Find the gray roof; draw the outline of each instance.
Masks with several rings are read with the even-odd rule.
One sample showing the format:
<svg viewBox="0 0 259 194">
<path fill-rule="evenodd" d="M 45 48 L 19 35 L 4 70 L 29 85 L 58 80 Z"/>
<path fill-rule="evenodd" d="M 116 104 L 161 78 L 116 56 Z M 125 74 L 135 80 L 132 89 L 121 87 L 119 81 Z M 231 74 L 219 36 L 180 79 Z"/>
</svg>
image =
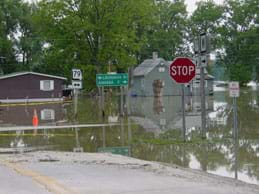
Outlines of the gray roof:
<svg viewBox="0 0 259 194">
<path fill-rule="evenodd" d="M 133 75 L 136 76 L 144 76 L 151 72 L 156 66 L 162 63 L 163 63 L 168 66 L 168 62 L 161 58 L 156 58 L 158 59 L 148 59 L 144 60 L 141 64 L 134 69 Z"/>
<path fill-rule="evenodd" d="M 15 72 L 17 73 L 13 73 L 0 76 L 0 79 L 6 79 L 8 78 L 20 76 L 28 74 L 37 75 L 47 77 L 58 79 L 67 80 L 67 78 L 58 76 L 51 75 L 39 73 L 33 72 Z"/>
</svg>

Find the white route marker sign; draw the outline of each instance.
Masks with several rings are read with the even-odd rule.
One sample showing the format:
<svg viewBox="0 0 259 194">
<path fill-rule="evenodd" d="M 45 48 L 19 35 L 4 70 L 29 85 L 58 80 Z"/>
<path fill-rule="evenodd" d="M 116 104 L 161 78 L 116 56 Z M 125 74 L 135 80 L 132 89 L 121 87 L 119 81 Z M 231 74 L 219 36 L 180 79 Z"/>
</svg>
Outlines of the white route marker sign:
<svg viewBox="0 0 259 194">
<path fill-rule="evenodd" d="M 82 71 L 79 69 L 72 69 L 72 78 L 75 80 L 82 80 Z"/>
</svg>

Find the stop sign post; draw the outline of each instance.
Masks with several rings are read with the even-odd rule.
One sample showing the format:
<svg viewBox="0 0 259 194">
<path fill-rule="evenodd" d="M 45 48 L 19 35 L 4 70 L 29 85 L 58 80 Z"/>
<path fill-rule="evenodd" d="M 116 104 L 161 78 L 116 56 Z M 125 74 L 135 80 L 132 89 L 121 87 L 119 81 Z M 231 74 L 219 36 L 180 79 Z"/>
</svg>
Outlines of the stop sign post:
<svg viewBox="0 0 259 194">
<path fill-rule="evenodd" d="M 188 83 L 195 77 L 196 73 L 196 67 L 194 63 L 188 58 L 182 57 L 178 57 L 180 58 L 176 58 L 171 64 L 169 69 L 169 73 L 172 79 L 175 80 L 176 83 L 182 84 L 182 127 L 183 141 L 186 141 L 186 136 L 185 117 L 185 100 L 184 93 L 185 87 L 184 89 L 184 84 Z"/>
<path fill-rule="evenodd" d="M 188 83 L 195 77 L 196 73 L 196 68 L 195 64 L 188 58 L 181 57 L 177 58 L 172 62 L 170 66 L 169 73 L 172 78 L 173 79 L 178 83 L 185 84 L 183 83 Z"/>
</svg>

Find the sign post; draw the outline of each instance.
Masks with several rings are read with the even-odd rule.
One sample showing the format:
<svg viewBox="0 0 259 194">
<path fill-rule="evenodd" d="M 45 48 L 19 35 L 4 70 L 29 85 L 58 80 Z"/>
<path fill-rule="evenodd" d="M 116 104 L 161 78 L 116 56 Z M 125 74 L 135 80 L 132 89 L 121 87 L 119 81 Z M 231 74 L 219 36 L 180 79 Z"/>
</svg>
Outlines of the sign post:
<svg viewBox="0 0 259 194">
<path fill-rule="evenodd" d="M 184 84 L 188 83 L 195 77 L 196 73 L 196 68 L 195 64 L 188 58 L 180 57 L 174 60 L 170 66 L 169 71 L 169 73 L 172 79 L 175 80 L 176 83 L 182 84 L 181 88 L 182 90 L 181 95 L 182 93 L 182 121 L 183 119 L 182 128 L 183 140 L 186 141 L 186 131 L 185 112 L 185 100 L 184 91 L 185 89 Z"/>
<path fill-rule="evenodd" d="M 237 158 L 238 152 L 238 146 L 239 148 L 238 141 L 238 129 L 237 112 L 237 107 L 236 98 L 240 96 L 240 93 L 239 82 L 229 82 L 229 96 L 233 98 L 233 136 L 235 148 L 235 179 L 239 178 L 238 177 L 238 173 L 237 168 L 238 162 Z"/>
<path fill-rule="evenodd" d="M 200 82 L 201 102 L 201 126 L 202 138 L 206 139 L 206 107 L 205 84 L 205 77 L 204 68 L 206 68 L 208 63 L 207 56 L 210 50 L 210 45 L 209 36 L 205 33 L 201 33 L 197 39 L 195 40 L 194 41 L 194 51 L 197 56 L 198 60 L 197 59 L 197 64 L 200 69 Z"/>
<path fill-rule="evenodd" d="M 233 99 L 233 130 L 234 128 L 233 132 L 233 135 L 235 139 L 236 139 L 238 132 L 237 115 L 237 109 L 236 98 L 239 97 L 240 93 L 239 84 L 239 82 L 229 82 L 229 93 L 230 97 L 234 98 Z"/>
<path fill-rule="evenodd" d="M 82 89 L 82 71 L 79 69 L 72 69 L 72 84 L 74 96 L 74 115 L 76 120 L 77 114 L 78 99 L 78 95 L 79 89 Z"/>
<path fill-rule="evenodd" d="M 73 100 L 74 102 L 74 123 L 77 123 L 77 119 L 78 105 L 78 97 L 79 89 L 82 89 L 82 71 L 79 69 L 72 69 L 72 85 L 74 96 Z M 83 152 L 83 148 L 81 147 L 80 146 L 78 134 L 79 129 L 77 128 L 73 128 L 75 129 L 76 137 L 76 146 L 73 150 L 73 152 Z"/>
</svg>

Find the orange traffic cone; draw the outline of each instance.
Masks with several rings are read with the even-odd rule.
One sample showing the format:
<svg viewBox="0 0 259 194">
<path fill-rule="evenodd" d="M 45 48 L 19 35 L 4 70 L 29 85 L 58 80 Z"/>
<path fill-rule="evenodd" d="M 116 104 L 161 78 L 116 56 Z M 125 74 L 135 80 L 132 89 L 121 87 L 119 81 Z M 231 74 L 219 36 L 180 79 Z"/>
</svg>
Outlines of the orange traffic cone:
<svg viewBox="0 0 259 194">
<path fill-rule="evenodd" d="M 32 121 L 32 125 L 36 127 L 38 126 L 39 122 L 36 109 L 34 109 Z"/>
<path fill-rule="evenodd" d="M 36 109 L 34 109 L 32 121 L 32 125 L 35 127 L 37 127 L 39 123 L 39 122 Z M 33 136 L 36 136 L 37 134 L 37 129 L 34 129 L 33 132 Z"/>
</svg>

